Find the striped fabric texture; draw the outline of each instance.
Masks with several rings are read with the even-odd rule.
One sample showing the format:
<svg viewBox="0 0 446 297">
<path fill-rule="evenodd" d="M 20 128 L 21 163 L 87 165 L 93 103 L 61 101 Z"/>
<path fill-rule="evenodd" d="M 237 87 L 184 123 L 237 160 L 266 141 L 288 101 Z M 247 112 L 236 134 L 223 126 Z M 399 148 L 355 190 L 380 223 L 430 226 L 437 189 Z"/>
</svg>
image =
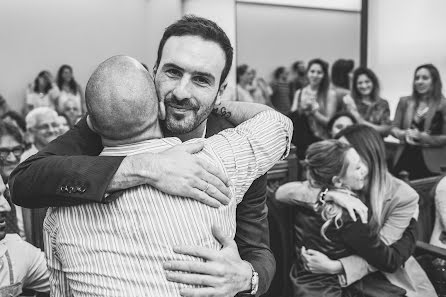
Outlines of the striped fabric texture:
<svg viewBox="0 0 446 297">
<path fill-rule="evenodd" d="M 218 250 L 221 246 L 212 235 L 211 226 L 216 225 L 233 238 L 236 230 L 236 207 L 254 179 L 262 175 L 280 159 L 287 155 L 292 132 L 292 124 L 287 118 L 274 111 L 261 113 L 233 129 L 226 130 L 205 140 L 205 148 L 196 155 L 223 170 L 231 181 L 231 200 L 228 205 L 217 208 L 212 208 L 191 199 L 166 194 L 148 185 L 144 185 L 126 190 L 118 199 L 108 204 L 92 204 L 69 207 L 49 208 L 44 224 L 45 249 L 50 272 L 51 296 L 180 296 L 179 290 L 186 285 L 168 282 L 161 264 L 170 260 L 182 260 L 203 261 L 197 258 L 176 254 L 172 250 L 173 245 L 187 245 L 200 246 Z M 124 156 L 149 152 L 156 154 L 181 143 L 176 137 L 143 141 L 139 143 L 105 148 L 101 155 L 106 156 Z"/>
</svg>

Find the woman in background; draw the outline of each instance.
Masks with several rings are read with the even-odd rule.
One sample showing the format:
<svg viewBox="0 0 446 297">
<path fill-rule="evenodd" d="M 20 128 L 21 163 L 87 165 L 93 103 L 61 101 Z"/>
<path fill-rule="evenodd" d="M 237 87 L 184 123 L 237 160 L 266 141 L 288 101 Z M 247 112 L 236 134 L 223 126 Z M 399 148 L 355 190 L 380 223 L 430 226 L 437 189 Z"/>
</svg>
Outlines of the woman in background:
<svg viewBox="0 0 446 297">
<path fill-rule="evenodd" d="M 351 94 L 346 95 L 343 99 L 343 103 L 345 107 L 350 113 L 354 115 L 358 123 L 372 127 L 383 136 L 387 136 L 390 131 L 391 125 L 389 104 L 386 100 L 380 97 L 380 88 L 378 79 L 374 72 L 368 68 L 360 67 L 354 71 L 353 76 Z"/>
<path fill-rule="evenodd" d="M 308 63 L 307 74 L 309 84 L 302 89 L 296 91 L 291 109 L 291 112 L 297 111 L 304 114 L 308 119 L 308 123 L 313 134 L 320 139 L 325 139 L 329 138 L 326 127 L 331 117 L 333 116 L 337 109 L 337 105 L 335 92 L 329 88 L 330 78 L 328 72 L 328 63 L 320 59 L 313 59 Z"/>
<path fill-rule="evenodd" d="M 426 161 L 430 159 L 430 152 L 422 147 L 444 147 L 446 143 L 446 99 L 442 93 L 442 83 L 438 69 L 433 64 L 425 64 L 417 67 L 414 74 L 412 95 L 400 98 L 398 105 L 392 127 L 391 134 L 400 140 L 404 145 L 396 153 L 393 173 L 398 174 L 402 171 L 408 171 L 410 179 L 417 179 L 434 175 L 432 171 L 428 166 L 438 166 L 438 163 L 445 160 L 436 160 L 427 163 Z"/>
<path fill-rule="evenodd" d="M 55 109 L 58 98 L 60 93 L 58 88 L 52 81 L 52 77 L 49 71 L 41 71 L 35 79 L 33 84 L 29 85 L 26 91 L 26 100 L 24 108 L 24 114 L 26 114 L 31 110 L 38 107 L 49 107 Z"/>
<path fill-rule="evenodd" d="M 327 130 L 331 137 L 331 138 L 335 138 L 336 135 L 342 130 L 357 123 L 357 122 L 354 116 L 348 112 L 338 112 L 331 118 L 327 125 Z"/>
<path fill-rule="evenodd" d="M 359 214 L 363 222 L 367 220 L 367 212 L 370 208 L 372 216 L 369 220 L 379 233 L 381 239 L 388 245 L 392 244 L 401 239 L 404 232 L 409 225 L 411 220 L 418 217 L 418 194 L 406 183 L 392 176 L 387 170 L 384 141 L 373 128 L 363 125 L 353 125 L 342 130 L 337 136 L 342 141 L 349 143 L 358 153 L 368 169 L 366 185 L 361 195 L 367 207 L 358 203 L 358 199 L 352 197 L 350 191 L 328 190 L 325 196 L 325 201 L 332 201 L 348 210 L 350 216 L 355 217 L 355 212 Z M 369 275 L 374 269 L 364 258 L 354 255 L 338 259 L 342 264 L 342 269 L 337 270 L 333 269 L 337 264 L 319 252 L 310 256 L 306 255 L 308 265 L 313 273 L 324 274 L 337 274 L 341 285 L 348 286 Z M 436 296 L 435 290 L 421 267 L 414 258 L 410 257 L 406 262 L 404 266 L 399 268 L 395 273 L 384 273 L 385 277 L 393 284 L 406 290 L 409 297 L 419 297 Z M 320 192 L 309 187 L 303 187 L 297 182 L 292 182 L 281 186 L 282 195 L 290 195 L 294 200 L 306 202 L 317 200 Z"/>
<path fill-rule="evenodd" d="M 332 66 L 331 71 L 332 86 L 336 94 L 337 106 L 337 112 L 344 110 L 343 100 L 344 96 L 350 93 L 351 77 L 352 72 L 354 68 L 354 60 L 339 59 L 334 62 Z"/>
<path fill-rule="evenodd" d="M 278 67 L 274 72 L 273 76 L 273 80 L 271 83 L 271 87 L 272 91 L 271 100 L 272 105 L 275 109 L 283 114 L 288 115 L 290 114 L 290 102 L 289 98 L 290 88 L 288 80 L 289 72 L 285 67 Z"/>
<path fill-rule="evenodd" d="M 60 89 L 60 95 L 58 100 L 57 109 L 58 112 L 63 112 L 63 107 L 66 101 L 70 100 L 74 102 L 77 108 L 82 114 L 86 112 L 86 108 L 84 96 L 83 91 L 80 85 L 76 81 L 73 75 L 73 70 L 71 66 L 67 65 L 62 65 L 59 69 L 56 81 L 59 89 Z"/>
<path fill-rule="evenodd" d="M 254 99 L 250 92 L 250 87 L 252 83 L 254 77 L 253 76 L 251 70 L 247 64 L 243 64 L 238 66 L 237 65 L 236 74 L 236 80 L 237 84 L 236 89 L 237 101 L 250 102 L 254 102 Z"/>
</svg>

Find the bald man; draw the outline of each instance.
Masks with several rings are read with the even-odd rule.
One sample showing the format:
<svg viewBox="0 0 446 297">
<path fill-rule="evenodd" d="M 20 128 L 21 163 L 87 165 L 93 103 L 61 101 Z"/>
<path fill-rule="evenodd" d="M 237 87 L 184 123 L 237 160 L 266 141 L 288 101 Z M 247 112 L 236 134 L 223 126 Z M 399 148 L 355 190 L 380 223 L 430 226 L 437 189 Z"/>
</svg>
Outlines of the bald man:
<svg viewBox="0 0 446 297">
<path fill-rule="evenodd" d="M 125 190 L 118 199 L 108 204 L 92 204 L 70 207 L 50 208 L 44 225 L 47 257 L 53 296 L 181 296 L 187 288 L 200 286 L 200 280 L 192 284 L 184 284 L 168 281 L 176 279 L 177 272 L 165 272 L 163 265 L 177 266 L 192 265 L 199 267 L 203 260 L 212 261 L 216 252 L 228 245 L 232 245 L 236 229 L 236 208 L 254 179 L 262 175 L 280 159 L 287 155 L 292 132 L 292 124 L 287 118 L 263 105 L 229 102 L 221 106 L 232 112 L 231 121 L 238 127 L 223 131 L 205 140 L 192 140 L 185 143 L 194 146 L 205 146 L 196 156 L 222 170 L 231 183 L 229 204 L 218 208 L 210 207 L 195 200 L 166 194 L 146 184 Z M 104 61 L 93 73 L 86 87 L 86 99 L 90 128 L 101 136 L 104 147 L 101 156 L 123 156 L 147 153 L 160 153 L 180 143 L 181 139 L 174 137 L 164 138 L 158 120 L 166 116 L 164 102 L 158 102 L 152 78 L 139 62 L 127 56 L 117 56 Z M 251 289 L 250 272 L 253 267 L 247 262 L 240 259 L 239 273 L 250 277 L 239 280 L 246 291 Z M 240 291 L 236 290 L 227 295 L 232 297 Z M 202 248 L 206 249 L 206 254 L 199 254 Z M 194 253 L 196 257 L 184 255 Z"/>
</svg>

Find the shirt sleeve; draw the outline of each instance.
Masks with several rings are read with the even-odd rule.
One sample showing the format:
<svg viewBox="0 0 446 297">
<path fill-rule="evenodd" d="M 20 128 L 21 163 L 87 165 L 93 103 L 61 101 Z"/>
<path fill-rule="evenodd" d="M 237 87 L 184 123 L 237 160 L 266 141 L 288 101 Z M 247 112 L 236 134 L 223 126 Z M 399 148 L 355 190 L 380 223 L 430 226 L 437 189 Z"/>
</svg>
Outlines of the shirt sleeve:
<svg viewBox="0 0 446 297">
<path fill-rule="evenodd" d="M 48 270 L 46 264 L 44 254 L 41 250 L 37 248 L 25 241 L 21 241 L 23 254 L 27 260 L 27 270 L 25 276 L 23 280 L 23 288 L 34 290 L 40 292 L 50 292 L 49 275 Z"/>
<path fill-rule="evenodd" d="M 225 130 L 207 139 L 205 144 L 210 146 L 222 162 L 232 183 L 235 187 L 237 200 L 241 200 L 244 194 L 248 189 L 254 180 L 264 174 L 278 161 L 288 155 L 293 128 L 291 121 L 285 116 L 275 111 L 265 111 L 246 121 L 235 128 Z"/>
<path fill-rule="evenodd" d="M 444 176 L 438 184 L 435 191 L 435 205 L 437 212 L 436 212 L 440 219 L 441 224 L 443 228 L 443 231 L 446 227 L 446 176 L 445 178 Z"/>
</svg>

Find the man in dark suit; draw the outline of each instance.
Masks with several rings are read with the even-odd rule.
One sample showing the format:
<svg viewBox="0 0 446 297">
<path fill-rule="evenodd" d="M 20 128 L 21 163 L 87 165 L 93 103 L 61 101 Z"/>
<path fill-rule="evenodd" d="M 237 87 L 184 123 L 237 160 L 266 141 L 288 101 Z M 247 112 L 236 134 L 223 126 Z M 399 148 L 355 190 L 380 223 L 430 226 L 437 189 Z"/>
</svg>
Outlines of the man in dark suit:
<svg viewBox="0 0 446 297">
<path fill-rule="evenodd" d="M 160 154 L 152 155 L 120 157 L 97 157 L 103 148 L 99 136 L 89 129 L 83 118 L 74 128 L 51 143 L 44 149 L 20 165 L 11 175 L 10 184 L 14 202 L 25 207 L 66 206 L 94 202 L 106 203 L 116 197 L 120 190 L 143 184 L 149 184 L 166 193 L 193 198 L 215 207 L 228 202 L 227 180 L 214 168 L 200 161 L 191 154 L 201 147 L 182 145 Z M 174 135 L 183 140 L 211 135 L 229 127 L 230 123 L 224 120 L 224 113 L 219 109 L 219 117 L 211 114 L 216 101 L 220 99 L 227 84 L 226 79 L 232 63 L 232 47 L 225 33 L 212 21 L 188 15 L 167 28 L 159 45 L 157 61 L 154 69 L 155 83 L 158 97 L 166 106 L 165 136 Z M 204 285 L 209 287 L 215 296 L 227 296 L 227 292 L 247 286 L 234 277 L 242 258 L 252 264 L 251 290 L 243 292 L 257 296 L 267 291 L 275 270 L 275 260 L 269 248 L 269 238 L 266 203 L 266 175 L 254 182 L 237 208 L 237 230 L 234 244 L 220 251 L 216 261 L 205 262 L 199 270 L 186 270 L 184 282 L 195 283 L 202 280 Z M 191 296 L 204 293 L 197 289 L 190 292 Z M 255 283 L 258 274 L 258 291 Z"/>
</svg>

